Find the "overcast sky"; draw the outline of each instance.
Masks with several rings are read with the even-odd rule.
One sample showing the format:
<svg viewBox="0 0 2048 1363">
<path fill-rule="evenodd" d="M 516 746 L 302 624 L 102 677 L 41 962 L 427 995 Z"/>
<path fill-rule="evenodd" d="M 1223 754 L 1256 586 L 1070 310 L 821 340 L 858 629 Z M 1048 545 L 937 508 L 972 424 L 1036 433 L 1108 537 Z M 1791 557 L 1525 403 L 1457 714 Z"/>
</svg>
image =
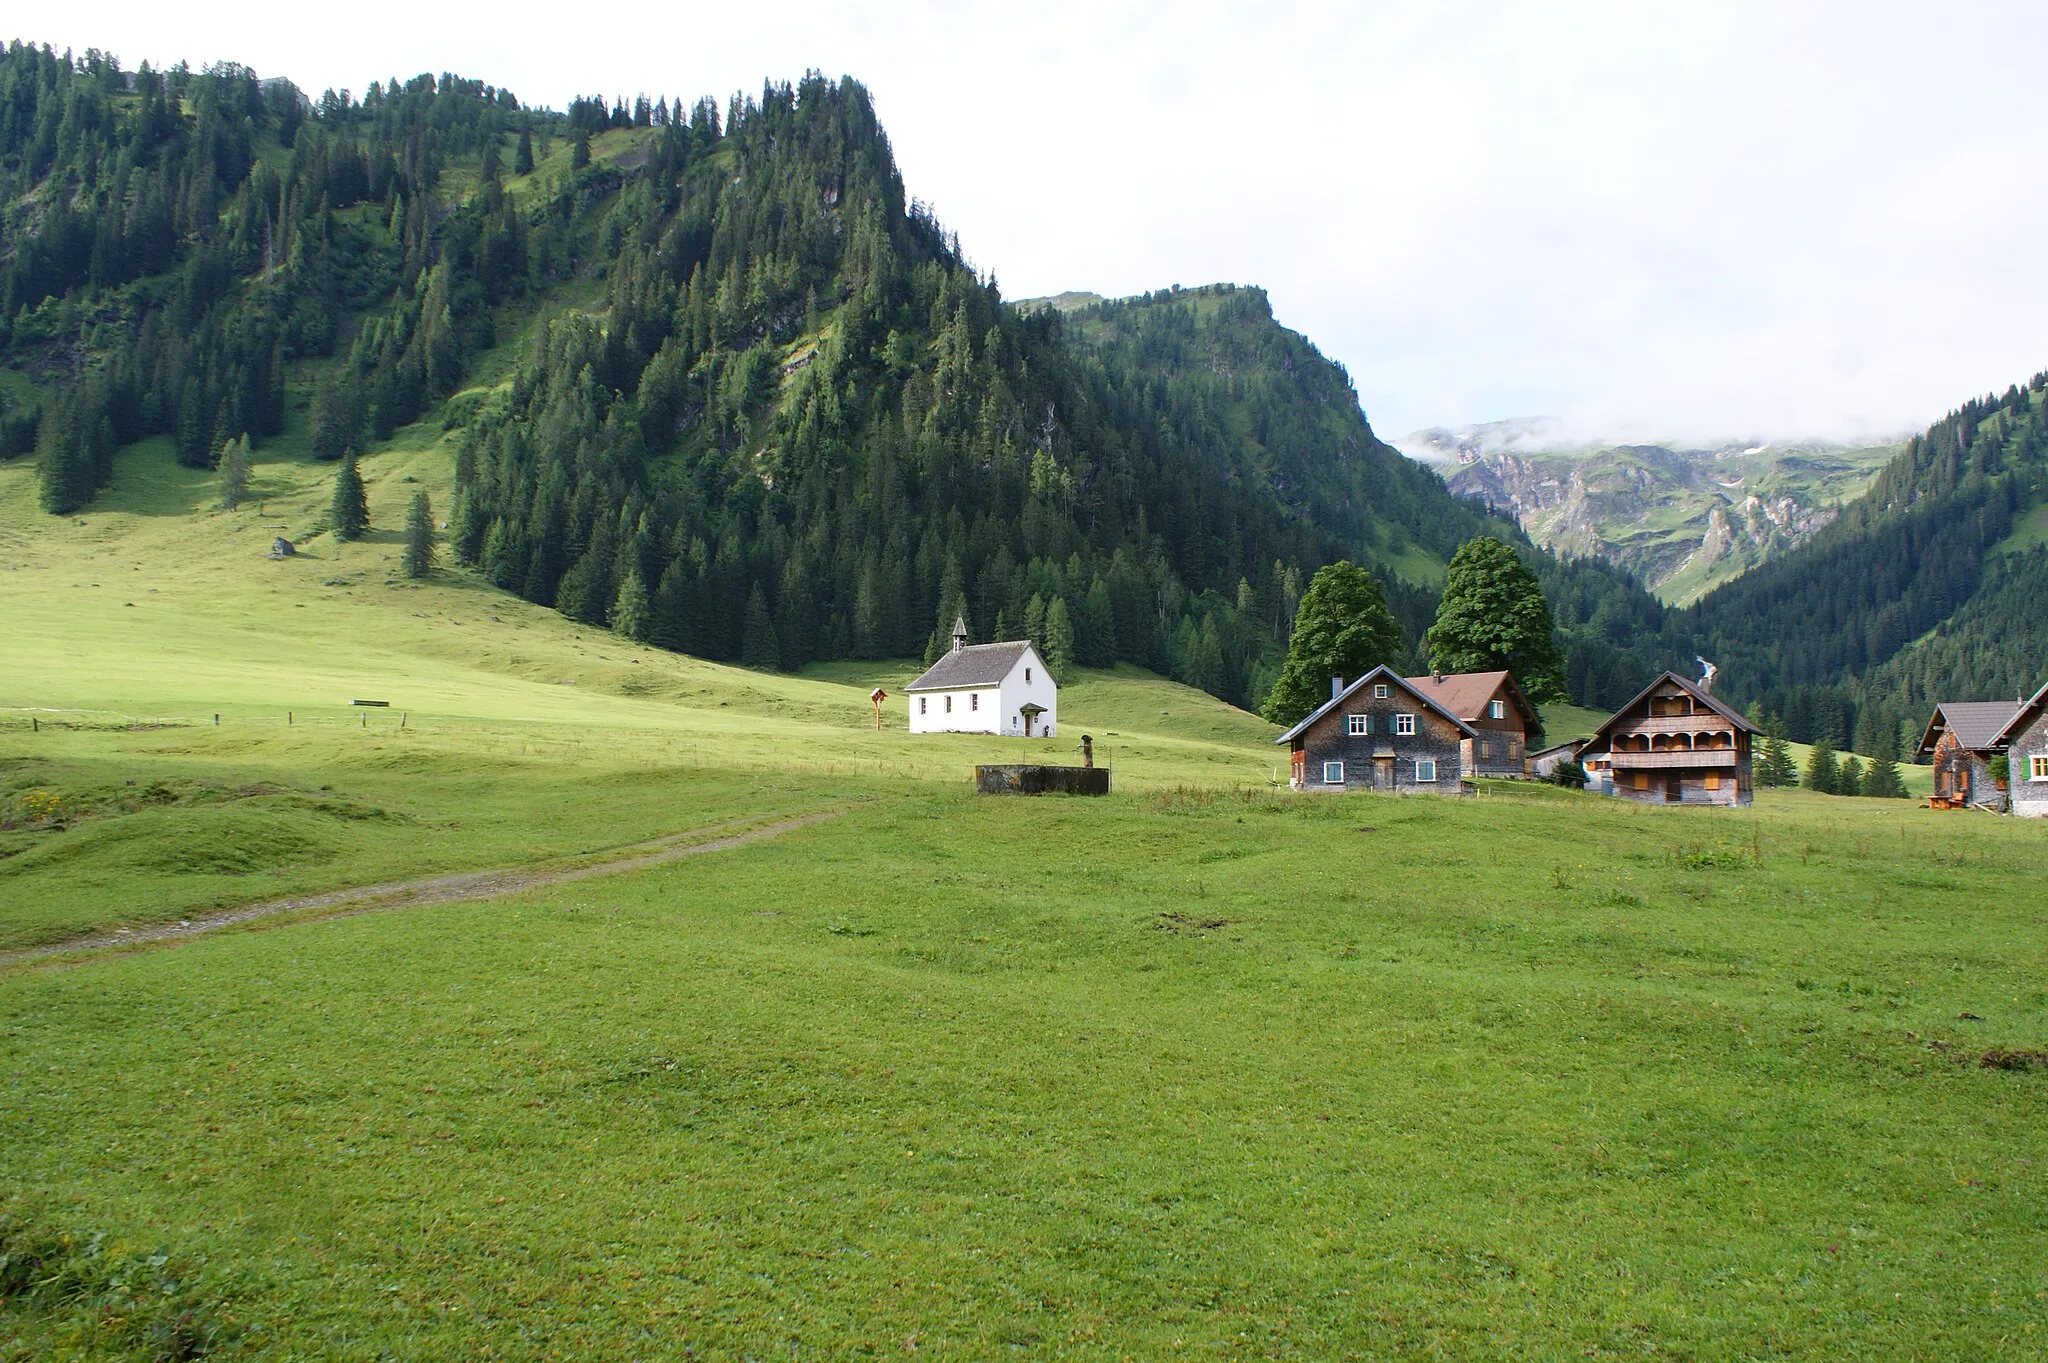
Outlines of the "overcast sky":
<svg viewBox="0 0 2048 1363">
<path fill-rule="evenodd" d="M 574 93 L 724 95 L 818 69 L 868 84 L 910 185 L 1013 298 L 1079 288 L 1111 295 L 1222 280 L 1265 286 L 1279 318 L 1346 365 L 1379 432 L 1540 414 L 1562 416 L 1586 433 L 1651 439 L 1892 433 L 1922 426 L 1965 398 L 2048 368 L 2048 279 L 2037 246 L 2048 218 L 2044 4 L 1448 3 L 1308 7 L 1270 0 L 1121 7 L 1108 4 L 532 4 L 164 5 L 102 0 L 14 11 L 18 37 L 154 62 L 236 60 L 318 91 L 445 69 L 507 86 L 527 102 L 563 106 Z"/>
</svg>

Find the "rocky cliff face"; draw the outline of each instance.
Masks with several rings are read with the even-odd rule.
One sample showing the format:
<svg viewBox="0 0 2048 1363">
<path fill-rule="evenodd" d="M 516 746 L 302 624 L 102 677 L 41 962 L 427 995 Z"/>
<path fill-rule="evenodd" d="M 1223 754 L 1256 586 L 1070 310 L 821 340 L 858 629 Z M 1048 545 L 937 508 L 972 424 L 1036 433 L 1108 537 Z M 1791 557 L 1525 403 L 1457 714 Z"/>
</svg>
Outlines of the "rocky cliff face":
<svg viewBox="0 0 2048 1363">
<path fill-rule="evenodd" d="M 1735 445 L 1709 449 L 1679 449 L 1650 445 L 1547 448 L 1556 424 L 1534 419 L 1460 431 L 1422 431 L 1400 443 L 1403 449 L 1437 464 L 1454 493 L 1476 497 L 1515 517 L 1535 541 L 1563 554 L 1603 556 L 1633 571 L 1663 599 L 1679 605 L 1804 540 L 1834 517 L 1841 503 L 1861 490 L 1896 450 L 1891 446 L 1851 448 L 1810 443 Z"/>
</svg>

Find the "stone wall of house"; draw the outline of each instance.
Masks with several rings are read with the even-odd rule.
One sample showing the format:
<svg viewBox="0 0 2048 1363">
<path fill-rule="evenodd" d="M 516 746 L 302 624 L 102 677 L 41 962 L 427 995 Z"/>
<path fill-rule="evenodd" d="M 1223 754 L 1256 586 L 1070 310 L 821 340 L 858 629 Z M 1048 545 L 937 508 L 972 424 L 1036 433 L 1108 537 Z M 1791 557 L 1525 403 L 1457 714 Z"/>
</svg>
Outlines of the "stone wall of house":
<svg viewBox="0 0 2048 1363">
<path fill-rule="evenodd" d="M 1335 791 L 1338 787 L 1323 780 L 1325 762 L 1340 761 L 1344 764 L 1342 789 L 1391 793 L 1458 795 L 1463 793 L 1462 731 L 1394 684 L 1388 698 L 1373 698 L 1368 685 L 1308 728 L 1301 739 L 1306 758 L 1303 789 Z M 1435 782 L 1416 781 L 1417 759 L 1433 759 L 1437 765 Z M 1416 716 L 1416 733 L 1409 735 L 1394 734 L 1395 716 L 1404 713 Z M 1349 717 L 1360 714 L 1370 717 L 1370 734 L 1356 737 L 1349 732 Z M 1391 780 L 1378 758 L 1383 753 L 1392 753 Z"/>
<path fill-rule="evenodd" d="M 2048 818 L 2048 780 L 2035 780 L 2031 775 L 2034 757 L 2048 758 L 2048 709 L 2044 709 L 2027 728 L 2021 731 L 2011 742 L 2008 754 L 2010 771 L 2009 788 L 2011 814 L 2022 817 Z"/>
</svg>

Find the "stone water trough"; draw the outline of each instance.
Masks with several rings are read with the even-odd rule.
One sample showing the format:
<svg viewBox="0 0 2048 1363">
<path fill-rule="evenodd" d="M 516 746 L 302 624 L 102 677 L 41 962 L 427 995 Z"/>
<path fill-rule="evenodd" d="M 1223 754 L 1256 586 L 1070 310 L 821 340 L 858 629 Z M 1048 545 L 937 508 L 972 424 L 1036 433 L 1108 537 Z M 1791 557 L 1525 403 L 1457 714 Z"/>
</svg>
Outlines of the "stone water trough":
<svg viewBox="0 0 2048 1363">
<path fill-rule="evenodd" d="M 1027 795 L 1056 794 L 1100 796 L 1110 793 L 1110 771 L 1093 765 L 1092 738 L 1084 735 L 1082 742 L 1084 764 L 1080 766 L 1033 764 L 984 764 L 975 766 L 977 792 L 986 795 L 1015 794 Z"/>
</svg>

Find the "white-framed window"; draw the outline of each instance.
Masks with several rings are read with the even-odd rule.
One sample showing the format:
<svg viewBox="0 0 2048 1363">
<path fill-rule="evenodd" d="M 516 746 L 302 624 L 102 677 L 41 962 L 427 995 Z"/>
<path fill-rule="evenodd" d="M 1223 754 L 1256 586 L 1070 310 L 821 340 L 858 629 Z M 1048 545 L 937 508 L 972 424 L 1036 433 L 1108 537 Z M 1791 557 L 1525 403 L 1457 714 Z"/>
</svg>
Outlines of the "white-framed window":
<svg viewBox="0 0 2048 1363">
<path fill-rule="evenodd" d="M 1404 736 L 1413 735 L 1416 731 L 1416 716 L 1411 713 L 1398 713 L 1395 717 L 1395 734 Z"/>
<path fill-rule="evenodd" d="M 1495 699 L 1488 702 L 1488 718 L 1496 720 L 1505 719 L 1505 704 L 1503 700 Z"/>
<path fill-rule="evenodd" d="M 1032 680 L 1032 669 L 1027 666 L 1024 670 L 1024 679 L 1028 686 Z"/>
<path fill-rule="evenodd" d="M 2030 757 L 2030 781 L 2048 781 L 2048 755 L 2035 755 Z"/>
<path fill-rule="evenodd" d="M 978 693 L 970 693 L 970 711 L 978 711 L 978 701 L 979 697 Z"/>
<path fill-rule="evenodd" d="M 1369 716 L 1364 714 L 1354 714 L 1347 717 L 1347 734 L 1354 737 L 1370 736 Z"/>
<path fill-rule="evenodd" d="M 1325 761 L 1323 765 L 1323 780 L 1324 784 L 1342 785 L 1344 780 L 1342 761 Z"/>
<path fill-rule="evenodd" d="M 951 714 L 952 706 L 952 697 L 949 695 L 945 697 L 945 711 Z"/>
<path fill-rule="evenodd" d="M 919 713 L 922 715 L 927 713 L 927 697 L 919 696 Z"/>
<path fill-rule="evenodd" d="M 1379 683 L 1374 686 L 1373 691 L 1374 697 L 1378 699 L 1385 699 L 1390 697 L 1391 692 L 1389 683 Z"/>
<path fill-rule="evenodd" d="M 1417 783 L 1434 783 L 1437 779 L 1435 759 L 1423 758 L 1415 760 L 1415 779 Z"/>
</svg>

